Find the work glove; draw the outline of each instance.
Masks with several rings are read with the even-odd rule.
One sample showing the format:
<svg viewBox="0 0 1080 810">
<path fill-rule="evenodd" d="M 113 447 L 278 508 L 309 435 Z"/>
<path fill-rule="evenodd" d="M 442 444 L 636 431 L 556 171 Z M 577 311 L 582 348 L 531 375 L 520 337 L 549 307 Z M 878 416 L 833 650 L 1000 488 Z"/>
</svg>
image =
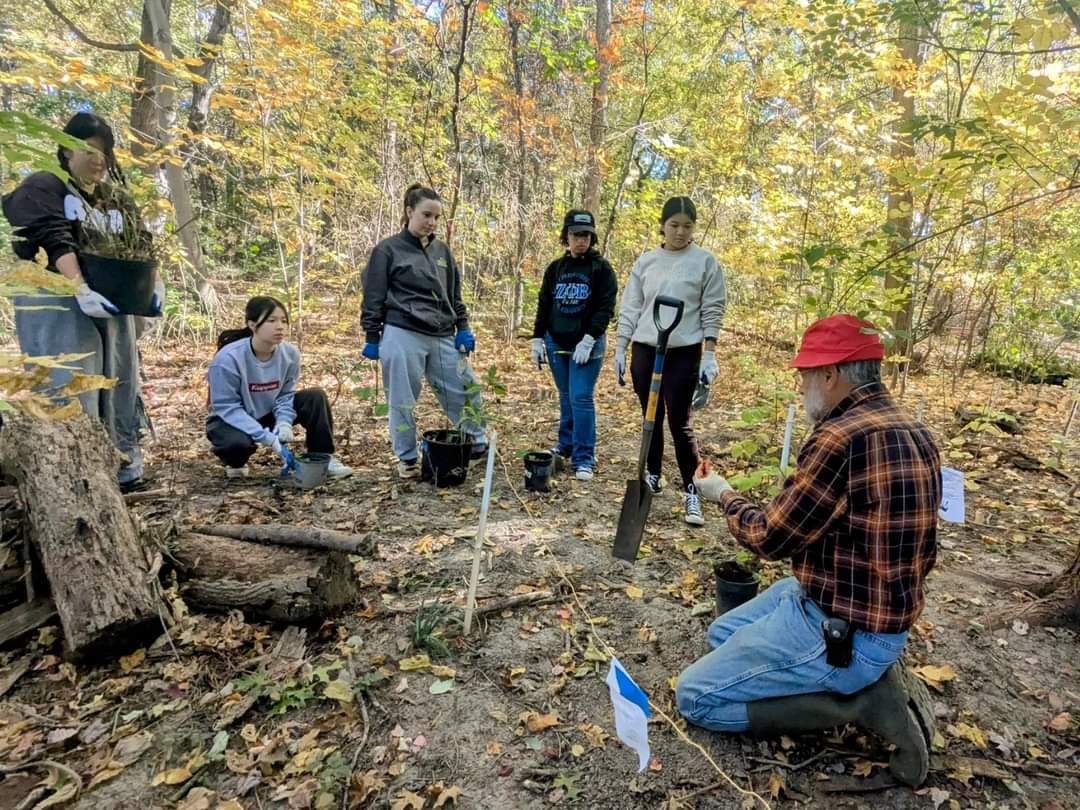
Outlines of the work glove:
<svg viewBox="0 0 1080 810">
<path fill-rule="evenodd" d="M 542 338 L 533 338 L 531 342 L 531 354 L 532 360 L 540 369 L 547 361 L 547 355 L 545 343 Z"/>
<path fill-rule="evenodd" d="M 714 352 L 710 351 L 706 351 L 702 357 L 699 368 L 700 381 L 707 385 L 711 385 L 718 375 L 719 371 L 717 360 Z"/>
<path fill-rule="evenodd" d="M 615 367 L 619 386 L 625 386 L 626 358 L 626 348 L 622 346 L 617 346 L 615 353 Z"/>
<path fill-rule="evenodd" d="M 163 308 L 166 296 L 166 290 L 164 282 L 160 278 L 155 282 L 154 291 L 150 304 L 150 317 L 159 317 L 163 315 Z"/>
<path fill-rule="evenodd" d="M 105 297 L 92 289 L 84 282 L 79 288 L 75 296 L 78 304 L 83 313 L 90 317 L 99 318 L 107 318 L 117 315 L 120 310 Z"/>
<path fill-rule="evenodd" d="M 455 348 L 463 354 L 468 355 L 475 351 L 476 341 L 474 334 L 467 328 L 458 331 L 455 338 Z"/>
<path fill-rule="evenodd" d="M 719 502 L 724 492 L 733 490 L 732 486 L 714 470 L 710 462 L 703 460 L 695 471 L 693 484 L 696 490 L 703 498 L 710 501 Z"/>
<path fill-rule="evenodd" d="M 275 430 L 276 437 L 284 444 L 288 444 L 294 441 L 294 437 L 292 425 L 285 421 L 276 423 Z"/>
<path fill-rule="evenodd" d="M 295 458 L 289 449 L 283 446 L 280 454 L 283 461 L 283 465 L 280 472 L 281 477 L 287 477 L 291 471 L 295 469 Z"/>
<path fill-rule="evenodd" d="M 274 432 L 266 431 L 263 443 L 280 456 L 284 448 L 280 438 Z"/>
<path fill-rule="evenodd" d="M 579 366 L 584 365 L 589 362 L 592 350 L 596 340 L 593 336 L 586 334 L 578 343 L 575 348 L 572 357 L 574 362 Z"/>
<path fill-rule="evenodd" d="M 375 361 L 379 361 L 379 342 L 366 342 L 362 351 L 362 356 L 367 359 Z"/>
</svg>

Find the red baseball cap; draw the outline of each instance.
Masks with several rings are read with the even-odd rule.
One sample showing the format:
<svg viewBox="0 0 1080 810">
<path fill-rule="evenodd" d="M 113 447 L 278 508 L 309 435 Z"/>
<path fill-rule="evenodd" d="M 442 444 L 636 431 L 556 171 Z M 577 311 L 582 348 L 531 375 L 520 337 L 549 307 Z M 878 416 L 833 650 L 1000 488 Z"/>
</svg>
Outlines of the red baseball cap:
<svg viewBox="0 0 1080 810">
<path fill-rule="evenodd" d="M 790 364 L 792 368 L 807 369 L 860 360 L 882 360 L 885 356 L 885 349 L 876 327 L 871 323 L 847 314 L 837 314 L 814 322 L 804 333 L 800 350 Z"/>
</svg>

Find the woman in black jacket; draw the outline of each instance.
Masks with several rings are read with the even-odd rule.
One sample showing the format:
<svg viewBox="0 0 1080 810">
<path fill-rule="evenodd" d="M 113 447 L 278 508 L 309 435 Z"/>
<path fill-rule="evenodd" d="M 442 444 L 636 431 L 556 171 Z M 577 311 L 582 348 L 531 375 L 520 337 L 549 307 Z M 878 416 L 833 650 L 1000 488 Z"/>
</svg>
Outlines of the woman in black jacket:
<svg viewBox="0 0 1080 810">
<path fill-rule="evenodd" d="M 595 248 L 597 240 L 594 216 L 589 211 L 574 209 L 566 213 L 560 239 L 567 249 L 563 256 L 551 263 L 545 272 L 540 292 L 532 342 L 532 359 L 539 366 L 549 363 L 560 398 L 560 422 L 558 444 L 553 451 L 570 460 L 578 480 L 591 481 L 595 470 L 595 414 L 594 391 L 602 365 L 605 348 L 605 332 L 613 316 L 617 290 L 615 275 L 609 263 Z"/>
<path fill-rule="evenodd" d="M 115 159 L 113 131 L 100 116 L 82 111 L 70 119 L 63 132 L 87 143 L 86 149 L 58 148 L 61 175 L 42 170 L 27 177 L 15 190 L 3 198 L 2 211 L 14 229 L 13 249 L 19 258 L 32 261 L 41 249 L 47 256 L 47 268 L 78 285 L 75 295 L 40 295 L 15 297 L 16 332 L 22 353 L 30 356 L 85 355 L 51 371 L 50 387 L 60 389 L 72 379 L 71 366 L 85 374 L 116 378 L 115 387 L 84 392 L 78 396 L 84 412 L 102 419 L 117 448 L 130 459 L 119 471 L 118 480 L 125 492 L 140 488 L 144 464 L 139 446 L 141 419 L 139 388 L 139 361 L 136 349 L 135 316 L 119 314 L 112 302 L 85 284 L 79 257 L 100 240 L 107 240 L 130 229 L 141 229 L 123 195 L 124 179 Z M 158 276 L 151 306 L 156 316 L 161 314 L 166 288 Z"/>
</svg>

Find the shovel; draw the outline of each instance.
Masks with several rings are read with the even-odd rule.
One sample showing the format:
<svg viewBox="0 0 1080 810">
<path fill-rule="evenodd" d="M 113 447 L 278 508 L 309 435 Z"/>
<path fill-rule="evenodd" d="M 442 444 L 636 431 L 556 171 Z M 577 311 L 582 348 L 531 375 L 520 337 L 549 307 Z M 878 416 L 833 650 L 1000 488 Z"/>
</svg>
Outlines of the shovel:
<svg viewBox="0 0 1080 810">
<path fill-rule="evenodd" d="M 613 556 L 632 563 L 636 560 L 651 503 L 652 493 L 644 479 L 648 452 L 654 430 L 666 350 L 669 337 L 681 320 L 685 302 L 666 296 L 657 296 L 654 303 L 653 317 L 658 333 L 658 337 L 649 396 L 643 423 L 642 438 L 636 479 L 627 481 L 613 548 Z M 660 314 L 663 307 L 674 309 L 674 317 L 668 326 L 662 328 Z"/>
</svg>

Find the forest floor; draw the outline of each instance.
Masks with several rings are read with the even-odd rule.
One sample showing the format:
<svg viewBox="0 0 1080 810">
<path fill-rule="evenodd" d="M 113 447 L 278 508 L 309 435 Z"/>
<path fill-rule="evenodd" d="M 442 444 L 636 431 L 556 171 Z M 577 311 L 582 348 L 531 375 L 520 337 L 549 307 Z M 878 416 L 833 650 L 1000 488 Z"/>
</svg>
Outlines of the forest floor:
<svg viewBox="0 0 1080 810">
<path fill-rule="evenodd" d="M 984 577 L 1038 578 L 1059 570 L 1071 557 L 1080 529 L 1080 501 L 1068 499 L 1071 483 L 1029 461 L 1050 458 L 1067 412 L 1067 393 L 1061 388 L 1020 385 L 970 372 L 953 393 L 946 376 L 932 370 L 909 379 L 904 403 L 914 411 L 920 403 L 950 465 L 966 471 L 968 523 L 941 525 L 938 563 L 928 583 L 927 608 L 911 635 L 906 661 L 932 683 L 939 730 L 930 778 L 920 791 L 887 784 L 887 750 L 855 730 L 766 741 L 687 728 L 672 705 L 674 678 L 705 649 L 705 630 L 714 613 L 711 564 L 737 551 L 714 505 L 706 506 L 706 527 L 686 527 L 673 486 L 654 502 L 641 558 L 630 571 L 613 562 L 610 549 L 625 481 L 633 475 L 641 419 L 630 388 L 618 388 L 606 367 L 598 387 L 599 471 L 591 483 L 560 475 L 549 494 L 524 493 L 521 452 L 554 443 L 558 404 L 548 375 L 527 367 L 527 341 L 507 347 L 482 338 L 476 368 L 495 366 L 507 395 L 487 398 L 500 446 L 479 593 L 481 606 L 513 595 L 551 591 L 550 601 L 486 613 L 468 639 L 452 632 L 461 614 L 481 496 L 483 469 L 478 461 L 464 486 L 442 490 L 396 479 L 385 422 L 353 390 L 374 380 L 350 339 L 318 334 L 309 321 L 301 384 L 324 386 L 333 400 L 340 456 L 356 473 L 306 494 L 281 483 L 268 452 L 253 458 L 251 479 L 227 483 L 203 436 L 209 348 L 164 344 L 145 348 L 145 395 L 158 439 L 146 446 L 150 476 L 169 495 L 131 507 L 147 531 L 214 522 L 310 525 L 370 535 L 378 548 L 371 558 L 354 558 L 361 599 L 350 610 L 303 631 L 186 610 L 175 589 L 168 594 L 176 624 L 156 643 L 119 660 L 75 666 L 63 661 L 58 625 L 0 652 L 0 762 L 57 761 L 79 774 L 85 784 L 77 808 L 437 808 L 733 808 L 765 805 L 847 808 L 1080 808 L 1080 655 L 1075 632 L 1014 621 L 991 631 L 990 622 L 1029 600 L 1022 587 L 991 583 Z M 742 409 L 758 402 L 766 372 L 783 369 L 785 351 L 725 336 L 720 381 L 696 423 L 703 452 L 727 471 L 738 467 L 723 451 L 750 431 L 732 426 Z M 614 650 L 635 680 L 700 749 L 658 715 L 649 726 L 653 763 L 639 775 L 635 754 L 616 741 L 607 687 L 604 649 Z M 989 403 L 1024 413 L 1022 433 L 1012 438 L 960 430 L 953 407 Z M 16 807 L 40 775 L 0 782 L 0 808 Z M 417 417 L 425 429 L 446 426 L 427 391 Z M 768 564 L 759 573 L 766 584 L 784 575 L 784 565 Z M 768 427 L 779 438 L 783 413 Z M 676 475 L 669 449 L 666 474 Z"/>
</svg>

